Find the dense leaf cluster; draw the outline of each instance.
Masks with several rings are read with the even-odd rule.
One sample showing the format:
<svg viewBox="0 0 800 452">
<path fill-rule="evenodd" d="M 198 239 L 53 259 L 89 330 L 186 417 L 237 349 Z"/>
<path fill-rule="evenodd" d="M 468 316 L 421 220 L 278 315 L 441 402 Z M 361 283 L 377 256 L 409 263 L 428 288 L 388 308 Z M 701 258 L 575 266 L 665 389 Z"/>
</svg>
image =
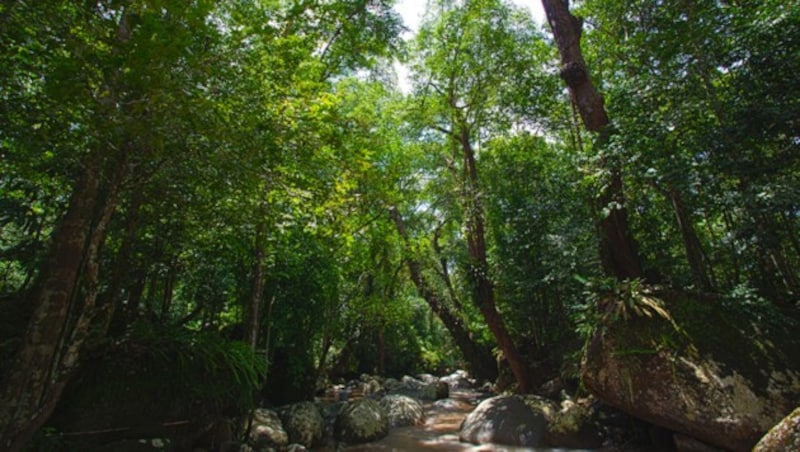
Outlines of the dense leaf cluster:
<svg viewBox="0 0 800 452">
<path fill-rule="evenodd" d="M 446 370 L 462 364 L 490 376 L 519 356 L 538 383 L 573 364 L 567 358 L 600 321 L 601 287 L 634 287 L 639 295 L 653 284 L 720 296 L 724 309 L 749 311 L 767 327 L 796 314 L 800 281 L 800 122 L 800 5 L 795 1 L 585 1 L 572 10 L 584 17 L 581 43 L 588 71 L 604 97 L 611 123 L 600 139 L 584 129 L 560 79 L 557 54 L 547 31 L 524 10 L 503 0 L 435 1 L 411 40 L 401 40 L 402 21 L 387 0 L 304 1 L 108 0 L 84 3 L 57 1 L 4 3 L 0 8 L 0 313 L 0 377 L 13 382 L 27 343 L 43 336 L 35 330 L 54 288 L 70 287 L 60 334 L 52 341 L 52 384 L 73 373 L 81 350 L 100 350 L 106 343 L 143 343 L 152 367 L 181 371 L 170 375 L 192 397 L 246 404 L 254 386 L 275 403 L 311 397 L 321 383 L 366 372 L 388 374 Z M 602 220 L 622 208 L 629 214 L 643 279 L 604 284 L 601 259 Z M 59 246 L 75 245 L 75 276 L 68 281 L 59 280 Z M 633 295 L 617 307 L 620 314 L 661 312 Z M 399 91 L 392 64 L 401 59 L 410 68 L 409 92 Z M 622 177 L 624 196 L 601 202 L 615 171 Z M 230 379 L 236 391 L 213 387 L 219 378 Z"/>
</svg>

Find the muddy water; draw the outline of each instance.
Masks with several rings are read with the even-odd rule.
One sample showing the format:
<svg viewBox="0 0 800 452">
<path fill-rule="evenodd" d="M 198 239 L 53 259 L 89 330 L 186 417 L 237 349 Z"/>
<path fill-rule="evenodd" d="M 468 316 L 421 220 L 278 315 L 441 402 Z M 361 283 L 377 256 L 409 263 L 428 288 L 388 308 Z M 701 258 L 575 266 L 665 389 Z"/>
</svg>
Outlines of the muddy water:
<svg viewBox="0 0 800 452">
<path fill-rule="evenodd" d="M 529 451 L 533 449 L 495 445 L 482 445 L 478 446 L 460 442 L 458 436 L 461 423 L 466 416 L 473 410 L 478 400 L 478 394 L 472 391 L 456 390 L 450 392 L 450 399 L 441 400 L 436 403 L 429 403 L 425 405 L 426 422 L 422 425 L 392 429 L 387 437 L 375 442 L 341 448 L 342 451 L 361 452 L 383 451 L 402 452 L 425 451 L 440 451 L 505 452 Z"/>
</svg>

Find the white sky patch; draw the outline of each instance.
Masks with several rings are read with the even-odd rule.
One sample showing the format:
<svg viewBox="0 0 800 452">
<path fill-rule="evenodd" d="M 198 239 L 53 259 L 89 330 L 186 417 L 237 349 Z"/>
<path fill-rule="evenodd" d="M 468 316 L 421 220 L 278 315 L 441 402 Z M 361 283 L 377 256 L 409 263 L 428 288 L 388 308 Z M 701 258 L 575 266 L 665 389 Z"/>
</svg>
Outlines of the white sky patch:
<svg viewBox="0 0 800 452">
<path fill-rule="evenodd" d="M 429 0 L 397 0 L 394 8 L 402 17 L 405 24 L 411 31 L 404 34 L 403 39 L 410 39 L 419 28 L 422 19 L 426 11 Z M 540 0 L 511 0 L 512 3 L 529 11 L 536 22 L 540 24 L 546 24 L 546 17 Z M 394 66 L 398 79 L 399 89 L 404 93 L 409 93 L 411 89 L 409 77 L 410 73 L 409 68 L 395 61 Z"/>
</svg>

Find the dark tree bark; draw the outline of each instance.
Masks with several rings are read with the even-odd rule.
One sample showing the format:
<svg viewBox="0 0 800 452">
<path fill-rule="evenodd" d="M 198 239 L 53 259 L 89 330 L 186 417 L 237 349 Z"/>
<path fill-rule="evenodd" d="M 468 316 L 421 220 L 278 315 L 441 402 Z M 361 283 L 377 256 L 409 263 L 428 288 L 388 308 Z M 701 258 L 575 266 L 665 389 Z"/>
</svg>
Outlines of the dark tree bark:
<svg viewBox="0 0 800 452">
<path fill-rule="evenodd" d="M 712 269 L 694 225 L 690 211 L 685 205 L 682 194 L 670 183 L 663 187 L 654 182 L 650 185 L 670 201 L 681 236 L 688 263 L 692 273 L 692 277 L 698 289 L 711 292 L 716 290 Z"/>
<path fill-rule="evenodd" d="M 466 231 L 468 247 L 469 264 L 468 277 L 472 284 L 474 300 L 508 363 L 517 382 L 519 391 L 523 393 L 528 392 L 530 383 L 527 367 L 524 361 L 508 331 L 502 318 L 497 310 L 494 291 L 494 284 L 491 278 L 486 249 L 484 216 L 474 151 L 469 138 L 470 134 L 466 127 L 462 126 L 458 139 L 462 152 L 466 177 L 465 209 L 467 226 Z"/>
<path fill-rule="evenodd" d="M 706 291 L 713 291 L 714 287 L 705 255 L 689 214 L 683 203 L 682 198 L 679 193 L 674 188 L 670 188 L 666 193 L 673 207 L 676 219 L 681 235 L 688 262 L 692 273 L 692 278 L 699 289 Z"/>
<path fill-rule="evenodd" d="M 603 98 L 597 91 L 591 80 L 580 47 L 580 40 L 582 29 L 582 21 L 570 13 L 568 0 L 542 0 L 543 6 L 553 33 L 560 56 L 562 65 L 560 75 L 568 87 L 572 101 L 577 108 L 587 130 L 598 134 L 596 144 L 602 147 L 607 143 L 611 133 L 608 116 L 604 106 Z M 601 238 L 600 254 L 604 270 L 608 275 L 621 279 L 640 278 L 644 276 L 636 244 L 630 230 L 623 191 L 623 180 L 618 163 L 605 158 L 602 164 L 609 174 L 609 179 L 597 198 L 598 226 Z"/>
<path fill-rule="evenodd" d="M 470 333 L 457 314 L 451 311 L 427 282 L 422 273 L 420 264 L 406 252 L 404 260 L 409 271 L 411 279 L 415 286 L 421 298 L 425 300 L 435 315 L 440 319 L 458 347 L 474 375 L 479 379 L 494 381 L 498 374 L 497 365 L 489 349 L 478 345 L 472 339 Z M 403 220 L 396 208 L 390 208 L 390 214 L 404 243 L 408 248 L 408 237 Z"/>
<path fill-rule="evenodd" d="M 695 282 L 700 289 L 707 291 L 714 291 L 716 288 L 714 282 L 712 270 L 697 233 L 689 211 L 685 206 L 681 194 L 673 187 L 669 187 L 666 193 L 672 204 L 677 223 L 679 227 L 687 256 L 687 260 L 691 269 Z"/>
<path fill-rule="evenodd" d="M 260 307 L 263 302 L 264 288 L 264 257 L 265 225 L 265 221 L 260 221 L 256 228 L 254 250 L 252 274 L 252 286 L 245 317 L 245 334 L 244 341 L 251 346 L 254 351 L 256 350 L 260 323 Z"/>
<path fill-rule="evenodd" d="M 139 224 L 139 211 L 144 198 L 140 190 L 133 190 L 133 196 L 127 209 L 127 216 L 124 222 L 125 226 L 125 231 L 119 253 L 114 261 L 112 274 L 108 288 L 97 303 L 110 311 L 106 324 L 102 328 L 103 333 L 109 333 L 113 335 L 118 335 L 127 328 L 129 317 L 128 313 L 134 303 L 138 304 L 138 299 L 135 292 L 136 283 L 132 281 L 131 263 L 134 247 L 136 243 Z M 122 291 L 126 285 L 130 286 L 126 304 L 122 306 Z"/>
<path fill-rule="evenodd" d="M 35 307 L 25 335 L 23 345 L 5 373 L 0 391 L 0 445 L 3 450 L 18 451 L 24 447 L 52 413 L 77 363 L 81 349 L 97 314 L 96 305 L 99 267 L 97 257 L 113 212 L 126 165 L 123 159 L 104 165 L 100 155 L 96 155 L 86 162 L 73 190 L 66 212 L 53 235 L 51 250 L 30 298 Z"/>
<path fill-rule="evenodd" d="M 178 273 L 178 264 L 177 257 L 173 256 L 170 260 L 164 287 L 161 306 L 160 319 L 165 320 L 168 318 L 172 305 L 174 294 L 174 286 Z"/>
</svg>

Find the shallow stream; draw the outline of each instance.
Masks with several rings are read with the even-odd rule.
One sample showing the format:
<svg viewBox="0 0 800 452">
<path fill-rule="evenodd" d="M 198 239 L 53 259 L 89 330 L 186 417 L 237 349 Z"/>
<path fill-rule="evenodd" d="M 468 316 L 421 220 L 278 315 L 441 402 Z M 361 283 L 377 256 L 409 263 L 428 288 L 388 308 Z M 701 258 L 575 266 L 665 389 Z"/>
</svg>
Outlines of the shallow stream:
<svg viewBox="0 0 800 452">
<path fill-rule="evenodd" d="M 449 399 L 441 400 L 436 403 L 425 403 L 426 422 L 422 425 L 407 427 L 402 427 L 391 429 L 389 435 L 379 441 L 340 448 L 341 451 L 362 452 L 383 451 L 402 452 L 425 451 L 438 451 L 505 452 L 516 452 L 538 450 L 554 450 L 552 449 L 535 449 L 487 444 L 483 445 L 476 445 L 460 442 L 458 435 L 462 421 L 475 407 L 479 399 L 479 394 L 474 391 L 466 390 L 451 390 Z M 334 452 L 331 448 L 316 449 L 320 452 Z"/>
</svg>

